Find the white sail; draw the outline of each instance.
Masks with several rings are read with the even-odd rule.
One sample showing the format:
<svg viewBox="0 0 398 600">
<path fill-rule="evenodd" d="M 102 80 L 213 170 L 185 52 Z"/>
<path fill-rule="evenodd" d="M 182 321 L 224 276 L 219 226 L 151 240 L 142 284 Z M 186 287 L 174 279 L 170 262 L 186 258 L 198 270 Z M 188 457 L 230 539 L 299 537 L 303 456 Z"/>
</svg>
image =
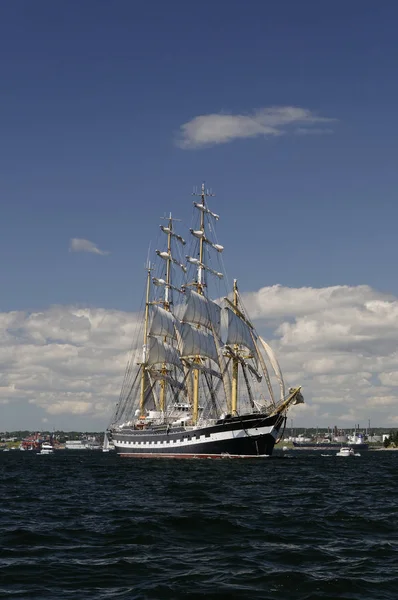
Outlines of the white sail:
<svg viewBox="0 0 398 600">
<path fill-rule="evenodd" d="M 252 338 L 252 330 L 245 322 L 230 309 L 226 308 L 228 316 L 228 327 L 227 344 L 232 345 L 237 344 L 245 346 L 253 355 L 257 359 L 257 351 Z"/>
<path fill-rule="evenodd" d="M 276 357 L 271 347 L 266 343 L 264 339 L 260 336 L 259 338 L 270 361 L 272 367 L 274 371 L 276 377 L 279 383 L 280 389 L 280 399 L 283 400 L 285 396 L 285 386 L 280 366 Z"/>
<path fill-rule="evenodd" d="M 181 321 L 200 325 L 209 329 L 214 328 L 215 332 L 219 335 L 221 323 L 221 307 L 204 296 L 190 289 L 186 289 L 186 294 L 187 300 L 186 304 L 182 305 L 180 315 Z"/>
<path fill-rule="evenodd" d="M 153 336 L 157 336 L 170 337 L 176 340 L 176 336 L 175 327 L 177 322 L 171 312 L 167 311 L 161 307 L 156 305 L 151 305 L 150 310 L 152 318 L 149 330 L 149 334 Z"/>
<path fill-rule="evenodd" d="M 152 365 L 162 363 L 173 364 L 178 367 L 182 368 L 182 364 L 179 357 L 178 353 L 175 348 L 168 344 L 163 342 L 159 342 L 155 337 L 148 337 L 147 358 L 147 364 Z"/>
<path fill-rule="evenodd" d="M 258 360 L 259 360 L 263 373 L 268 389 L 270 396 L 271 401 L 274 407 L 276 406 L 274 395 L 267 367 L 261 352 L 258 349 L 256 340 L 253 334 L 252 335 L 252 341 L 256 348 Z"/>
<path fill-rule="evenodd" d="M 104 452 L 108 452 L 109 450 L 109 439 L 107 433 L 107 431 L 105 431 L 104 436 L 103 446 L 102 451 Z"/>
<path fill-rule="evenodd" d="M 180 324 L 181 340 L 182 344 L 180 355 L 187 358 L 196 356 L 207 357 L 218 363 L 218 357 L 213 335 L 193 327 L 187 323 Z"/>
</svg>

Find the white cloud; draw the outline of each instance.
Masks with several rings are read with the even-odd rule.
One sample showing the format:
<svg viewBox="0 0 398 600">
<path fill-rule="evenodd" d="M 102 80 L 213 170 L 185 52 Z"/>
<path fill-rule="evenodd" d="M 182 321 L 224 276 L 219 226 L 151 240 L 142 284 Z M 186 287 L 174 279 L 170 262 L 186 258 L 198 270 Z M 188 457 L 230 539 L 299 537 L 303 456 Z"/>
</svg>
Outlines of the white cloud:
<svg viewBox="0 0 398 600">
<path fill-rule="evenodd" d="M 85 252 L 97 254 L 102 255 L 108 255 L 110 252 L 99 249 L 97 245 L 89 240 L 78 238 L 73 238 L 70 240 L 69 251 L 72 252 Z"/>
<path fill-rule="evenodd" d="M 388 301 L 394 297 L 387 295 L 383 295 L 366 285 L 354 286 L 336 286 L 321 288 L 304 287 L 300 288 L 290 288 L 279 285 L 260 288 L 257 292 L 248 293 L 244 295 L 246 306 L 252 318 L 263 318 L 268 319 L 273 318 L 306 316 L 326 310 L 330 306 L 341 309 L 346 306 L 351 307 L 360 307 L 367 301 L 384 299 Z"/>
<path fill-rule="evenodd" d="M 379 375 L 379 379 L 384 386 L 388 386 L 397 387 L 398 385 L 398 371 L 393 371 L 395 372 L 380 373 Z"/>
<path fill-rule="evenodd" d="M 386 426 L 398 420 L 398 298 L 378 292 L 368 286 L 336 286 L 324 288 L 289 288 L 273 286 L 243 295 L 244 303 L 260 332 L 268 338 L 278 357 L 288 385 L 302 384 L 307 405 L 295 408 L 291 414 L 297 426 L 335 425 L 350 427 L 359 422 L 365 425 L 370 417 L 372 424 Z M 136 314 L 113 310 L 57 306 L 34 314 L 17 311 L 0 314 L 0 400 L 3 427 L 7 427 L 7 416 L 12 407 L 20 407 L 21 426 L 29 426 L 24 421 L 24 405 L 40 412 L 38 419 L 47 418 L 51 426 L 61 427 L 72 420 L 76 428 L 89 429 L 92 422 L 106 424 L 119 395 L 132 341 L 136 339 Z"/>
<path fill-rule="evenodd" d="M 321 422 L 321 418 L 327 419 L 329 425 L 333 419 L 341 423 L 347 420 L 346 427 L 361 420 L 365 425 L 370 417 L 373 424 L 388 425 L 395 410 L 398 415 L 398 298 L 378 292 L 368 286 L 337 286 L 322 288 L 288 288 L 278 285 L 263 288 L 256 292 L 245 294 L 244 301 L 247 311 L 255 318 L 258 329 L 271 332 L 272 341 L 289 384 L 302 383 L 305 397 L 316 409 L 311 419 Z"/>
<path fill-rule="evenodd" d="M 43 412 L 44 417 L 61 428 L 64 417 L 75 415 L 76 428 L 86 428 L 88 422 L 93 421 L 106 423 L 109 419 L 119 394 L 132 342 L 135 338 L 136 318 L 133 313 L 100 309 L 57 306 L 41 312 L 31 313 L 20 312 L 0 313 L 0 403 L 27 403 Z M 19 418 L 24 419 L 23 407 Z"/>
<path fill-rule="evenodd" d="M 328 123 L 336 120 L 316 115 L 311 111 L 304 108 L 288 106 L 276 106 L 262 108 L 248 114 L 234 114 L 218 113 L 198 116 L 183 124 L 180 128 L 176 143 L 180 147 L 184 149 L 192 149 L 230 142 L 239 138 L 250 138 L 260 136 L 270 137 L 279 136 L 289 131 L 297 135 L 331 133 L 332 129 L 314 128 L 310 127 L 317 123 Z M 300 124 L 306 126 L 292 129 L 292 126 Z"/>
</svg>

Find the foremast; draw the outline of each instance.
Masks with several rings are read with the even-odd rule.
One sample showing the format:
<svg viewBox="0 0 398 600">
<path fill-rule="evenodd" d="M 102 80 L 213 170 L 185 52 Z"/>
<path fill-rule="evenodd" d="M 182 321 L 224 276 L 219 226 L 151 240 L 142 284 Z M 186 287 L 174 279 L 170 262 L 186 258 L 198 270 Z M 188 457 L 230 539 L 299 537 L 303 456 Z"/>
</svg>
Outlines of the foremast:
<svg viewBox="0 0 398 600">
<path fill-rule="evenodd" d="M 172 290 L 181 291 L 172 285 L 172 270 L 171 268 L 173 263 L 178 265 L 182 269 L 185 274 L 187 268 L 172 256 L 172 239 L 175 239 L 183 245 L 186 243 L 184 239 L 173 231 L 173 221 L 178 219 L 173 219 L 171 213 L 167 219 L 167 226 L 160 225 L 161 231 L 167 235 L 167 252 L 156 251 L 158 256 L 165 260 L 166 264 L 166 271 L 165 280 L 161 279 L 154 280 L 155 285 L 164 286 L 164 296 L 162 301 L 163 307 L 167 312 L 171 313 L 172 297 Z M 166 390 L 167 384 L 166 379 L 168 372 L 166 363 L 163 363 L 161 369 L 161 375 L 163 376 L 160 382 L 159 407 L 161 412 L 164 414 L 166 407 Z M 168 339 L 164 336 L 164 343 Z"/>
</svg>

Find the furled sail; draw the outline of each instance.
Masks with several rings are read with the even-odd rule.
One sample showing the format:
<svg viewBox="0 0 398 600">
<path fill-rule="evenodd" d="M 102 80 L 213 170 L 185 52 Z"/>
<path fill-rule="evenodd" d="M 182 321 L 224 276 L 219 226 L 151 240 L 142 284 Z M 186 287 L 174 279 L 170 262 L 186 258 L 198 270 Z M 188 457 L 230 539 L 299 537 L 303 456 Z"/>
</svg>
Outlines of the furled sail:
<svg viewBox="0 0 398 600">
<path fill-rule="evenodd" d="M 237 344 L 245 346 L 253 355 L 257 359 L 257 351 L 252 338 L 251 331 L 252 331 L 245 321 L 238 316 L 230 309 L 226 308 L 228 316 L 228 327 L 227 344 L 232 345 Z"/>
<path fill-rule="evenodd" d="M 159 306 L 155 305 L 150 305 L 151 318 L 152 316 L 149 332 L 150 336 L 157 336 L 170 337 L 176 340 L 176 334 L 175 329 L 177 322 L 173 315 L 168 311 Z"/>
<path fill-rule="evenodd" d="M 155 370 L 150 370 L 149 373 L 151 377 L 155 380 L 162 380 L 167 382 L 171 384 L 172 386 L 181 390 L 185 390 L 185 388 L 184 383 L 181 382 L 168 375 Z"/>
<path fill-rule="evenodd" d="M 222 380 L 225 396 L 226 403 L 228 412 L 231 412 L 231 381 L 227 365 L 226 359 L 223 353 L 223 346 L 221 338 L 218 336 L 213 327 L 213 332 L 214 340 L 218 357 L 218 362 L 221 373 Z"/>
<path fill-rule="evenodd" d="M 180 326 L 181 338 L 181 349 L 180 356 L 186 358 L 196 356 L 207 357 L 218 363 L 218 356 L 213 336 L 186 323 L 182 323 Z"/>
<path fill-rule="evenodd" d="M 186 304 L 182 305 L 180 309 L 181 311 L 180 315 L 181 321 L 200 325 L 209 329 L 214 328 L 215 332 L 219 335 L 221 323 L 221 307 L 214 302 L 208 299 L 204 296 L 194 291 L 187 288 L 185 293 L 187 300 Z"/>
<path fill-rule="evenodd" d="M 147 358 L 147 364 L 152 365 L 160 363 L 172 364 L 178 367 L 182 368 L 182 364 L 179 357 L 178 353 L 175 348 L 168 344 L 163 342 L 159 342 L 155 337 L 148 337 Z"/>
<path fill-rule="evenodd" d="M 279 383 L 280 389 L 280 399 L 283 400 L 285 396 L 285 386 L 280 366 L 276 357 L 272 349 L 264 340 L 261 336 L 259 338 L 270 361 L 272 367 L 274 371 L 276 377 Z"/>
<path fill-rule="evenodd" d="M 199 363 L 195 363 L 195 368 L 214 377 L 217 377 L 218 379 L 222 379 L 222 374 L 204 365 Z"/>
</svg>

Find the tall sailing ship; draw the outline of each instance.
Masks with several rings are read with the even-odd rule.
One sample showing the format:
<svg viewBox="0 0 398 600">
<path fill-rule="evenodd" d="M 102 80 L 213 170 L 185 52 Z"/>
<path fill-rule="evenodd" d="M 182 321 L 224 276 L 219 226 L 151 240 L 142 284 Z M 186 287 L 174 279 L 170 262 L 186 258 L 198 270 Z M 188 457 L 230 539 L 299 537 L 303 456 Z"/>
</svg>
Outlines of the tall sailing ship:
<svg viewBox="0 0 398 600">
<path fill-rule="evenodd" d="M 133 353 L 127 367 L 121 392 L 108 432 L 118 454 L 123 457 L 141 458 L 164 457 L 193 458 L 249 458 L 270 456 L 285 427 L 288 408 L 303 401 L 300 387 L 290 388 L 287 393 L 279 364 L 271 348 L 256 331 L 245 309 L 235 279 L 230 293 L 225 292 L 222 256 L 223 248 L 215 238 L 215 225 L 219 218 L 207 205 L 209 193 L 203 185 L 194 204 L 194 226 L 190 231 L 190 254 L 185 254 L 186 241 L 175 230 L 175 220 L 170 216 L 160 228 L 164 248 L 156 251 L 156 263 L 147 263 L 145 306 L 137 334 L 143 345 L 137 348 L 138 358 Z M 279 393 L 274 394 L 273 381 L 278 383 Z"/>
</svg>

